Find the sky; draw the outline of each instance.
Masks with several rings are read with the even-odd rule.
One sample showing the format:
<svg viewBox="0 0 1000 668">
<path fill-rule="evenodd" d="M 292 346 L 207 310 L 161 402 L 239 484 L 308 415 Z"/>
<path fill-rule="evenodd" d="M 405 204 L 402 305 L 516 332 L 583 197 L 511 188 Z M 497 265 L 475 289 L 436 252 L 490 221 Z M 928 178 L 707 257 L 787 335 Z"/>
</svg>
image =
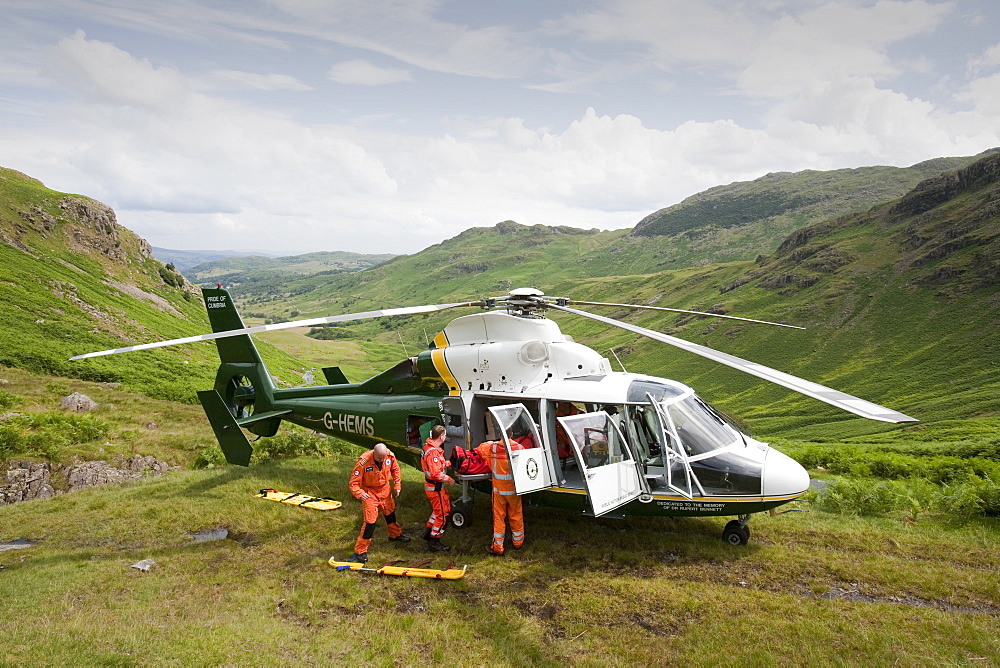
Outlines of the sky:
<svg viewBox="0 0 1000 668">
<path fill-rule="evenodd" d="M 26 173 L 58 191 L 86 194 L 115 208 L 119 222 L 157 246 L 174 249 L 255 250 L 291 254 L 321 250 L 411 254 L 472 227 L 492 226 L 501 221 L 607 229 L 630 227 L 652 212 L 714 186 L 758 178 L 770 172 L 912 164 L 935 157 L 973 155 L 1000 145 L 1000 3 L 992 0 L 508 0 L 502 3 L 473 0 L 0 0 L 0 165 Z"/>
</svg>

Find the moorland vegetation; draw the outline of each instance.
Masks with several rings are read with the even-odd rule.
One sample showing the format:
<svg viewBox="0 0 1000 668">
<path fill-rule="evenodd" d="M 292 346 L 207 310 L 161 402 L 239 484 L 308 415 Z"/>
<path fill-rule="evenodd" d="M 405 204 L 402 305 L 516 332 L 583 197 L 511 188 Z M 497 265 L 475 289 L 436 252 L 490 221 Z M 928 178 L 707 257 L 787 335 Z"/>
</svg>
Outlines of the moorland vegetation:
<svg viewBox="0 0 1000 668">
<path fill-rule="evenodd" d="M 869 422 L 624 332 L 557 315 L 562 330 L 600 351 L 613 351 L 629 370 L 679 379 L 808 467 L 817 485 L 794 509 L 808 511 L 756 519 L 752 544 L 735 550 L 716 538 L 725 519 L 598 520 L 528 508 L 529 547 L 508 560 L 491 560 L 482 553 L 489 504 L 477 504 L 473 528 L 448 534 L 459 561 L 470 564 L 469 577 L 453 584 L 385 580 L 332 572 L 324 561 L 349 549 L 358 526 L 355 507 L 324 514 L 254 500 L 259 487 L 281 487 L 343 499 L 355 447 L 295 430 L 259 444 L 250 470 L 224 466 L 192 391 L 211 386 L 217 364 L 212 343 L 70 363 L 73 354 L 208 330 L 198 292 L 151 256 L 147 244 L 117 223 L 111 210 L 87 198 L 55 192 L 12 170 L 0 170 L 0 337 L 0 458 L 86 459 L 142 453 L 181 465 L 182 470 L 144 483 L 92 490 L 0 508 L 0 541 L 25 538 L 33 547 L 0 552 L 3 663 L 256 663 L 368 661 L 386 665 L 428 660 L 458 666 L 473 656 L 496 665 L 956 663 L 986 665 L 998 660 L 1000 473 L 1000 252 L 1000 152 L 915 166 L 778 175 L 715 189 L 654 214 L 635 230 L 605 232 L 507 222 L 466 232 L 424 250 L 357 271 L 261 273 L 259 266 L 225 273 L 226 281 L 256 319 L 285 319 L 472 298 L 530 284 L 552 295 L 713 311 L 808 326 L 806 332 L 609 308 L 602 312 L 809 378 L 916 416 L 922 422 L 900 426 Z M 326 342 L 287 332 L 260 337 L 269 370 L 285 384 L 299 384 L 308 369 L 337 364 L 356 381 L 423 347 L 451 314 L 357 323 L 317 332 Z M 400 517 L 408 531 L 418 533 L 426 513 L 418 472 L 406 470 Z M 101 407 L 86 417 L 58 411 L 59 399 L 74 390 L 92 395 Z M 421 560 L 419 548 L 376 543 L 386 559 Z M 193 531 L 226 527 L 228 539 L 196 544 Z M 128 568 L 145 557 L 157 563 L 148 573 Z M 713 221 L 713 206 L 733 215 Z"/>
</svg>

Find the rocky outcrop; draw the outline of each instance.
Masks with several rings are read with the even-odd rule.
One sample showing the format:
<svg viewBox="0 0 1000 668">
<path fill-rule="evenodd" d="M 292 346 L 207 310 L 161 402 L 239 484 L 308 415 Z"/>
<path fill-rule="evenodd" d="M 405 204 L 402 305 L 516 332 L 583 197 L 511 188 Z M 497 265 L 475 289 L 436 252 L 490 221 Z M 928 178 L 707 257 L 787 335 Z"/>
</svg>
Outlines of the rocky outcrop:
<svg viewBox="0 0 1000 668">
<path fill-rule="evenodd" d="M 67 235 L 77 244 L 86 248 L 95 250 L 109 258 L 120 262 L 126 260 L 126 251 L 123 246 L 114 210 L 102 203 L 91 199 L 68 196 L 59 201 L 59 205 L 66 217 L 79 224 L 71 230 L 67 230 Z M 139 237 L 139 253 L 143 258 L 151 256 L 151 245 Z"/>
<path fill-rule="evenodd" d="M 77 412 L 88 412 L 98 409 L 98 404 L 86 395 L 74 391 L 72 394 L 62 399 L 60 405 L 63 410 L 69 410 Z"/>
<path fill-rule="evenodd" d="M 25 500 L 50 498 L 55 495 L 55 490 L 51 484 L 51 464 L 34 462 L 19 462 L 11 461 L 6 474 L 6 484 L 0 487 L 0 505 L 14 503 Z"/>
<path fill-rule="evenodd" d="M 913 217 L 931 210 L 964 192 L 980 188 L 1000 180 L 1000 153 L 995 152 L 965 168 L 943 174 L 923 181 L 901 199 L 889 212 L 897 220 Z"/>
<path fill-rule="evenodd" d="M 45 499 L 62 494 L 92 487 L 137 480 L 150 475 L 161 475 L 176 468 L 151 456 L 137 455 L 127 458 L 120 456 L 109 462 L 101 460 L 93 461 L 74 461 L 65 465 L 47 462 L 12 461 L 8 463 L 5 477 L 0 477 L 0 505 L 38 499 Z"/>
</svg>

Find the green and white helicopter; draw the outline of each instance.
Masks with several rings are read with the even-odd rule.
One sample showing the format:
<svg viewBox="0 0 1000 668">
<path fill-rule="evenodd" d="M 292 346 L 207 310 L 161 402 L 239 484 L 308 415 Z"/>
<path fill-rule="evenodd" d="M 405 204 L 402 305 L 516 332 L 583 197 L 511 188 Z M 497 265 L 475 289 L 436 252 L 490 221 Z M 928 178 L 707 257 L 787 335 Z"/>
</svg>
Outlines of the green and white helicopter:
<svg viewBox="0 0 1000 668">
<path fill-rule="evenodd" d="M 471 448 L 486 440 L 501 440 L 508 446 L 517 494 L 532 494 L 537 504 L 576 509 L 593 516 L 737 516 L 724 528 L 723 539 L 736 546 L 749 541 L 749 517 L 797 499 L 810 487 L 807 471 L 793 459 L 746 434 L 684 384 L 664 378 L 613 370 L 608 359 L 564 334 L 544 311 L 568 312 L 660 341 L 772 382 L 869 419 L 895 423 L 916 421 L 904 414 L 777 370 L 658 332 L 570 307 L 574 305 L 627 307 L 680 312 L 790 327 L 783 324 L 687 310 L 552 298 L 533 288 L 517 288 L 505 296 L 462 302 L 389 309 L 245 327 L 228 290 L 202 289 L 213 333 L 78 355 L 77 359 L 215 339 L 221 361 L 214 388 L 197 393 L 228 462 L 248 466 L 253 449 L 243 430 L 261 437 L 274 436 L 283 420 L 367 447 L 383 441 L 401 460 L 418 467 L 424 438 L 435 423 L 447 428 L 446 456 L 457 446 Z M 349 383 L 339 367 L 322 369 L 328 385 L 278 389 L 248 335 L 275 330 L 397 315 L 429 313 L 462 307 L 478 307 L 480 312 L 456 318 L 435 337 L 434 346 L 361 383 Z M 470 522 L 475 489 L 488 493 L 491 483 L 488 475 L 457 476 L 463 485 L 462 495 L 454 504 L 451 523 L 458 528 Z"/>
</svg>

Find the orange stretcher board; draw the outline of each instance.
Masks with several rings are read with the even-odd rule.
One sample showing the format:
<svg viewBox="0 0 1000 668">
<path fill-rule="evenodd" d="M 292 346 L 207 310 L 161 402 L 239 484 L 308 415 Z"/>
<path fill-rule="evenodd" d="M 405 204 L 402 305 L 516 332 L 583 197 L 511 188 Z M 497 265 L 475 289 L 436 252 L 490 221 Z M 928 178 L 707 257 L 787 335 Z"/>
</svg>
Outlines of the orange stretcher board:
<svg viewBox="0 0 1000 668">
<path fill-rule="evenodd" d="M 386 575 L 392 575 L 406 577 L 418 577 L 436 579 L 456 580 L 462 578 L 465 574 L 467 566 L 463 566 L 461 569 L 451 568 L 445 570 L 425 568 L 388 565 L 377 568 L 371 568 L 360 562 L 348 562 L 338 561 L 333 557 L 327 562 L 338 571 L 349 570 Z"/>
<path fill-rule="evenodd" d="M 279 502 L 323 511 L 336 509 L 342 507 L 342 502 L 327 498 L 319 497 L 307 494 L 283 492 L 271 489 L 262 489 L 256 497 Z"/>
</svg>

